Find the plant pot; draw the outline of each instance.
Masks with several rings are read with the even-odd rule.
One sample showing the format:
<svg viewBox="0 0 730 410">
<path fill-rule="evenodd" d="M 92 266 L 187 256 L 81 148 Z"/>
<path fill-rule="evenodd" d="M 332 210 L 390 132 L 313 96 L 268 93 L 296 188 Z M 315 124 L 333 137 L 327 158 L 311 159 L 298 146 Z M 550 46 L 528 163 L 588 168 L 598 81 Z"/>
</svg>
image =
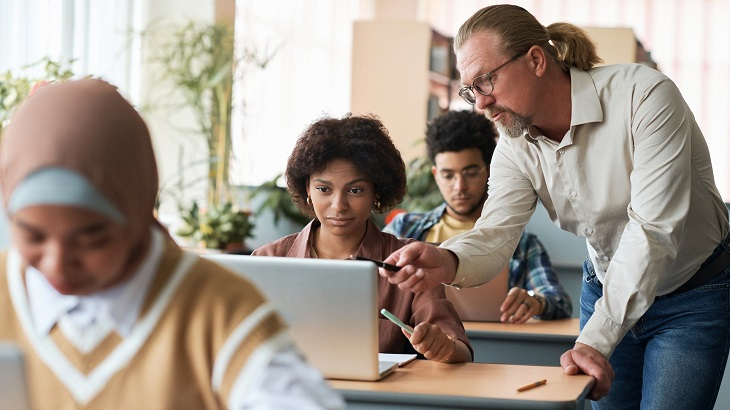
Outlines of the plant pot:
<svg viewBox="0 0 730 410">
<path fill-rule="evenodd" d="M 249 255 L 251 254 L 253 250 L 248 248 L 244 243 L 228 243 L 222 251 L 226 254 L 230 254 Z"/>
</svg>

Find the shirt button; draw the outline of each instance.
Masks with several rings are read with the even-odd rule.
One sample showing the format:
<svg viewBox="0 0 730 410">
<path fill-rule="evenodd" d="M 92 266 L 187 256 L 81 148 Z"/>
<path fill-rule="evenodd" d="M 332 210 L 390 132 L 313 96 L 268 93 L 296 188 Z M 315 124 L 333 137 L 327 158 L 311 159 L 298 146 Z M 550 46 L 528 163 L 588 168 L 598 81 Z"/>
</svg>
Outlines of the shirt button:
<svg viewBox="0 0 730 410">
<path fill-rule="evenodd" d="M 604 256 L 603 255 L 602 260 L 607 262 L 607 260 L 608 262 L 610 258 L 608 256 Z"/>
<path fill-rule="evenodd" d="M 570 194 L 572 197 L 577 197 L 577 192 L 575 191 L 571 191 Z"/>
<path fill-rule="evenodd" d="M 587 228 L 585 231 L 586 234 L 592 234 L 594 232 L 592 228 Z"/>
<path fill-rule="evenodd" d="M 557 152 L 561 155 L 564 154 L 564 149 L 561 149 Z"/>
</svg>

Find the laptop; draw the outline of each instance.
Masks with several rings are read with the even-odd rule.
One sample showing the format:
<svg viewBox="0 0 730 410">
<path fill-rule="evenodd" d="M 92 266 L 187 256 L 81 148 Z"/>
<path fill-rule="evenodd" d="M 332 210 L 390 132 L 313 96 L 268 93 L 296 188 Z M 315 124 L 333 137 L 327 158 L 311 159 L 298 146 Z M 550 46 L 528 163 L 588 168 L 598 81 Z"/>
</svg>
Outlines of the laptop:
<svg viewBox="0 0 730 410">
<path fill-rule="evenodd" d="M 258 287 L 275 306 L 290 328 L 292 336 L 309 363 L 318 368 L 326 378 L 337 379 L 374 381 L 382 378 L 398 367 L 398 363 L 391 361 L 379 361 L 378 328 L 377 267 L 373 263 L 364 261 L 240 255 L 214 254 L 203 257 L 225 266 L 247 278 Z"/>
<path fill-rule="evenodd" d="M 25 375 L 24 362 L 22 353 L 18 346 L 10 343 L 0 342 L 0 409 L 26 410 L 30 408 L 30 402 Z"/>
<path fill-rule="evenodd" d="M 462 321 L 496 322 L 500 321 L 501 312 L 500 307 L 506 297 L 509 290 L 508 286 L 509 272 L 508 267 L 505 267 L 496 277 L 489 282 L 477 287 L 457 289 L 449 286 L 444 286 L 447 297 L 453 304 Z"/>
</svg>

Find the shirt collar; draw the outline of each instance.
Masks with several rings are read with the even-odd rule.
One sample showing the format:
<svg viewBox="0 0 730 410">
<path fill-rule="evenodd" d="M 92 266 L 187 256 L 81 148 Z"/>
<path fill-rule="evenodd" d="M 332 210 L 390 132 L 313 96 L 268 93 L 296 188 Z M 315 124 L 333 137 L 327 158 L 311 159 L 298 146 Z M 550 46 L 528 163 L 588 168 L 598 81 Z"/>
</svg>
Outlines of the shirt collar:
<svg viewBox="0 0 730 410">
<path fill-rule="evenodd" d="M 561 142 L 559 146 L 569 145 L 572 141 L 572 128 L 578 125 L 603 121 L 603 112 L 600 101 L 593 78 L 588 71 L 578 69 L 574 67 L 570 67 L 571 85 L 571 130 Z M 549 141 L 536 127 L 532 126 L 525 132 L 524 137 L 527 141 L 533 144 L 540 140 Z"/>
<path fill-rule="evenodd" d="M 113 321 L 116 331 L 123 337 L 128 335 L 137 319 L 146 295 L 163 252 L 163 241 L 162 234 L 154 228 L 151 232 L 151 243 L 149 251 L 135 273 L 127 280 L 109 289 L 87 296 L 64 295 L 55 290 L 47 281 L 41 272 L 30 266 L 26 269 L 26 284 L 31 314 L 36 332 L 41 335 L 47 335 L 56 323 L 67 313 L 74 310 L 98 317 L 105 315 Z"/>
<path fill-rule="evenodd" d="M 604 117 L 600 101 L 593 78 L 589 72 L 573 67 L 570 68 L 571 82 L 571 126 L 595 122 L 602 122 Z"/>
<path fill-rule="evenodd" d="M 313 241 L 312 237 L 312 233 L 317 227 L 321 226 L 321 222 L 316 218 L 306 225 L 298 235 L 287 253 L 287 257 L 315 257 L 312 253 L 312 245 Z M 376 243 L 380 241 L 381 231 L 369 217 L 366 223 L 366 232 L 357 254 L 363 256 L 376 259 L 383 259 L 383 255 L 373 253 L 366 244 L 371 243 Z"/>
</svg>

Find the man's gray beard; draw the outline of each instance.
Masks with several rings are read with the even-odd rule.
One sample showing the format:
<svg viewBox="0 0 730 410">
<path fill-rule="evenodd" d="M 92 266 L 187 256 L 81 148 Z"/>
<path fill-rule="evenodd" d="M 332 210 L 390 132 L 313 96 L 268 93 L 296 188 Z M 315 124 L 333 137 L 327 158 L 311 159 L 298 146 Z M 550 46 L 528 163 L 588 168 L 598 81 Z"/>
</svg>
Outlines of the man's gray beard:
<svg viewBox="0 0 730 410">
<path fill-rule="evenodd" d="M 513 112 L 510 112 L 511 121 L 507 124 L 501 121 L 497 122 L 496 125 L 500 133 L 501 134 L 506 135 L 511 138 L 521 138 L 529 128 L 532 124 L 532 118 L 523 117 L 518 115 Z"/>
</svg>

